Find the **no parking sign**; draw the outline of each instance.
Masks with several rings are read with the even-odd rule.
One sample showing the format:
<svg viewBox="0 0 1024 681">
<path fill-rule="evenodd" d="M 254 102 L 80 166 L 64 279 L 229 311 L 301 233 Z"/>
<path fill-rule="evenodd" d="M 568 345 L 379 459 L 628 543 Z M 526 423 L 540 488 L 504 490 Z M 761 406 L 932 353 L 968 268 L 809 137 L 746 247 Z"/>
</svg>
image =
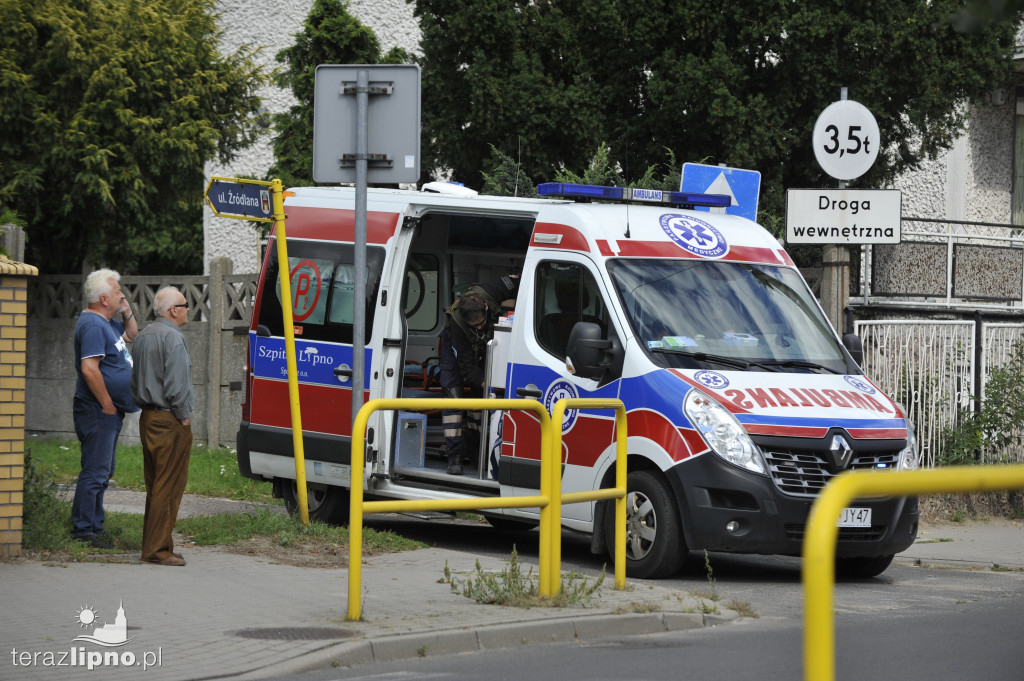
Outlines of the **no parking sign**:
<svg viewBox="0 0 1024 681">
<path fill-rule="evenodd" d="M 289 276 L 294 294 L 292 302 L 294 321 L 298 322 L 306 320 L 316 310 L 322 288 L 322 281 L 319 268 L 313 260 L 307 259 L 299 262 L 291 271 Z"/>
</svg>

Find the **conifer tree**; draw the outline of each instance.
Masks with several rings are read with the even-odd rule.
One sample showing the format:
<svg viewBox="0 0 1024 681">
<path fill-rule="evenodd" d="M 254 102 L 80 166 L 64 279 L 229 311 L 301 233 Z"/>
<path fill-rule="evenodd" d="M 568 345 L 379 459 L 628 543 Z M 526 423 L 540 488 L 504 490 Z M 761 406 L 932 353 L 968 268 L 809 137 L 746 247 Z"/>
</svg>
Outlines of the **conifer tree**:
<svg viewBox="0 0 1024 681">
<path fill-rule="evenodd" d="M 26 224 L 26 259 L 46 273 L 68 273 L 103 264 L 127 273 L 201 273 L 204 162 L 216 157 L 225 162 L 256 139 L 255 115 L 260 105 L 256 92 L 266 79 L 247 47 L 227 56 L 221 53 L 212 0 L 5 0 L 0 3 L 0 140 L 0 209 L 16 210 Z"/>
<path fill-rule="evenodd" d="M 278 52 L 275 59 L 286 66 L 274 75 L 278 87 L 290 89 L 297 101 L 286 113 L 273 115 L 275 164 L 268 172 L 268 178 L 280 178 L 286 186 L 312 185 L 313 131 L 315 68 L 321 64 L 394 64 L 411 62 L 411 58 L 403 49 L 395 47 L 382 56 L 380 45 L 372 29 L 365 26 L 348 13 L 348 3 L 342 0 L 314 0 L 301 32 L 296 35 L 294 44 Z"/>
</svg>

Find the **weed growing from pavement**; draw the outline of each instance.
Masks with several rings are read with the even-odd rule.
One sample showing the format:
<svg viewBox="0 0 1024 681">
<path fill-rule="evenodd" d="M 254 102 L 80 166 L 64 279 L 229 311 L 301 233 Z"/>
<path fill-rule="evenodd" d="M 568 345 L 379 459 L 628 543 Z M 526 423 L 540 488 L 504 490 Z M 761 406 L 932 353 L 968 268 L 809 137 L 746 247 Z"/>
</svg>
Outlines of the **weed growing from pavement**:
<svg viewBox="0 0 1024 681">
<path fill-rule="evenodd" d="M 737 612 L 740 616 L 750 618 L 759 618 L 759 614 L 754 610 L 749 602 L 732 599 L 724 603 L 725 607 L 730 610 Z"/>
<path fill-rule="evenodd" d="M 532 567 L 525 574 L 514 546 L 508 566 L 498 574 L 484 571 L 478 559 L 475 566 L 477 577 L 467 576 L 460 593 L 480 603 L 522 607 L 568 607 L 573 606 L 586 607 L 592 604 L 594 595 L 602 585 L 605 577 L 605 570 L 592 584 L 580 573 L 571 570 L 561 577 L 559 594 L 550 598 L 542 597 L 532 579 L 533 571 Z M 459 582 L 445 563 L 443 578 L 438 582 L 449 583 L 453 592 L 459 593 Z"/>
<path fill-rule="evenodd" d="M 620 606 L 613 611 L 613 614 L 642 613 L 648 613 L 659 612 L 663 610 L 662 606 L 658 604 L 649 602 L 631 602 L 625 606 Z"/>
<path fill-rule="evenodd" d="M 273 499 L 271 482 L 252 480 L 241 476 L 238 469 L 236 454 L 228 449 L 210 449 L 197 445 L 192 449 L 186 493 L 271 504 L 282 504 L 280 500 Z M 76 440 L 37 439 L 28 442 L 28 449 L 41 467 L 50 472 L 58 483 L 74 482 L 80 471 L 80 443 Z M 116 466 L 113 477 L 116 486 L 128 489 L 144 490 L 142 446 L 118 446 L 116 458 Z"/>
<path fill-rule="evenodd" d="M 716 581 L 713 575 L 713 569 L 711 565 L 709 553 L 705 549 L 704 553 L 705 561 L 705 568 L 709 589 L 708 591 L 692 591 L 691 594 L 701 599 L 707 599 L 713 601 L 718 601 L 721 597 L 717 591 Z"/>
</svg>

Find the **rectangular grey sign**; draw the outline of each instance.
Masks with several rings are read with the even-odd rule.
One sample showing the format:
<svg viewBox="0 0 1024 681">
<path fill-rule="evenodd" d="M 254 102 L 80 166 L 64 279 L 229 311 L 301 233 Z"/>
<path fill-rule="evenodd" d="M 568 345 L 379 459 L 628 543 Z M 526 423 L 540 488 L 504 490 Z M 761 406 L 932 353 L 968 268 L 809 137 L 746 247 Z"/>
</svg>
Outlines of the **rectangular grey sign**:
<svg viewBox="0 0 1024 681">
<path fill-rule="evenodd" d="M 420 173 L 420 70 L 418 64 L 397 65 L 319 65 L 315 71 L 313 157 L 313 179 L 320 183 L 355 183 L 358 115 L 356 85 L 359 71 L 367 70 L 369 83 L 367 126 L 367 183 L 416 183 Z"/>
</svg>

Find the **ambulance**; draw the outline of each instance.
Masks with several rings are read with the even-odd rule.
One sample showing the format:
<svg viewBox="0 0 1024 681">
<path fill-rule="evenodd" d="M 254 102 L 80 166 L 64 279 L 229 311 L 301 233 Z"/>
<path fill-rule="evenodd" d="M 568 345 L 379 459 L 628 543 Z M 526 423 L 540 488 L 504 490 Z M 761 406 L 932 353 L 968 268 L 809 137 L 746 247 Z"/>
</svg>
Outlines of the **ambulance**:
<svg viewBox="0 0 1024 681">
<path fill-rule="evenodd" d="M 361 485 L 366 499 L 483 498 L 539 494 L 539 419 L 527 409 L 483 412 L 479 447 L 461 475 L 448 475 L 440 411 L 375 411 L 366 429 L 364 479 L 351 480 L 352 396 L 358 388 L 364 399 L 443 396 L 436 375 L 446 308 L 468 287 L 512 273 L 521 277 L 517 298 L 506 302 L 487 355 L 487 395 L 540 400 L 548 410 L 564 397 L 619 398 L 627 410 L 628 458 L 627 574 L 653 579 L 676 574 L 693 550 L 800 556 L 810 507 L 827 483 L 845 470 L 899 471 L 918 467 L 918 455 L 911 425 L 902 408 L 860 370 L 861 348 L 857 336 L 836 334 L 782 244 L 757 223 L 713 209 L 727 205 L 730 197 L 558 183 L 540 185 L 538 199 L 483 196 L 453 184 L 431 183 L 418 190 L 368 189 L 365 272 L 354 272 L 355 192 L 351 187 L 295 188 L 285 193 L 287 264 L 278 262 L 274 234 L 262 265 L 251 322 L 244 399 L 237 441 L 239 468 L 244 477 L 269 481 L 293 512 L 297 505 L 282 304 L 292 308 L 310 516 L 339 525 L 348 520 L 350 485 Z M 917 537 L 917 498 L 859 498 L 840 514 L 837 573 L 866 578 L 880 574 Z M 615 486 L 614 411 L 581 409 L 566 412 L 561 426 L 564 493 Z M 613 500 L 563 505 L 562 527 L 590 535 L 594 553 L 611 552 L 613 533 Z M 483 511 L 490 524 L 502 529 L 536 527 L 539 508 Z M 365 309 L 363 386 L 352 386 L 354 309 Z M 365 277 L 365 300 L 354 300 L 356 275 Z M 280 280 L 288 272 L 292 300 L 282 302 Z"/>
</svg>

